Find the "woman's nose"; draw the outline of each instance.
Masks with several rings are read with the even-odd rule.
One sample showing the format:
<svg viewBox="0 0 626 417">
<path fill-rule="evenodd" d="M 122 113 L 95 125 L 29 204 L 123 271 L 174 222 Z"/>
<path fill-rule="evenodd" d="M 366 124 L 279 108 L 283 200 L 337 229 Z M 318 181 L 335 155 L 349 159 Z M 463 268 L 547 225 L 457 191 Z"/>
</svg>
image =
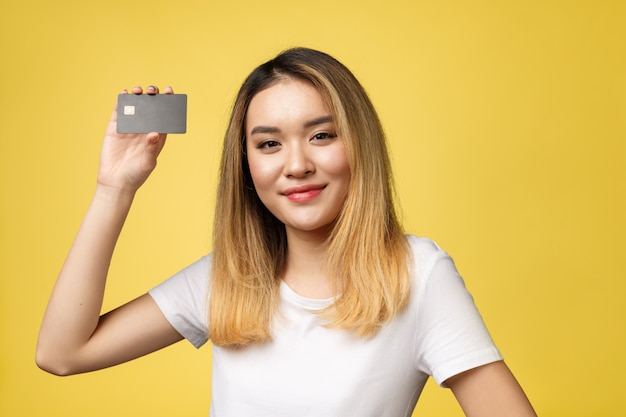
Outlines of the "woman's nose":
<svg viewBox="0 0 626 417">
<path fill-rule="evenodd" d="M 290 177 L 301 177 L 309 175 L 314 172 L 315 169 L 314 164 L 303 145 L 298 144 L 296 145 L 290 146 L 284 154 L 286 159 L 284 163 L 284 175 Z"/>
</svg>

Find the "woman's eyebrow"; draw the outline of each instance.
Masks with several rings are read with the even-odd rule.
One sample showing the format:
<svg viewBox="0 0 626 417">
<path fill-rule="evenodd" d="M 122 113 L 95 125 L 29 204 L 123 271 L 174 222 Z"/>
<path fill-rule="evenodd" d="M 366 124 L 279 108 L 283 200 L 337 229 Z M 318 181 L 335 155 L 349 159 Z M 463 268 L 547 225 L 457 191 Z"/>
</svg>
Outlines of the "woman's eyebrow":
<svg viewBox="0 0 626 417">
<path fill-rule="evenodd" d="M 255 126 L 251 131 L 250 135 L 253 135 L 259 133 L 279 133 L 280 129 L 276 127 L 264 126 Z"/>
<path fill-rule="evenodd" d="M 308 128 L 333 121 L 333 116 L 329 115 L 325 115 L 311 120 L 304 123 L 303 127 Z M 262 133 L 280 133 L 281 130 L 277 127 L 269 126 L 255 126 L 250 133 L 251 136 L 255 134 Z"/>
<path fill-rule="evenodd" d="M 326 123 L 334 121 L 333 120 L 333 116 L 329 115 L 325 115 L 312 120 L 305 123 L 304 126 L 305 128 L 309 128 L 317 125 Z"/>
</svg>

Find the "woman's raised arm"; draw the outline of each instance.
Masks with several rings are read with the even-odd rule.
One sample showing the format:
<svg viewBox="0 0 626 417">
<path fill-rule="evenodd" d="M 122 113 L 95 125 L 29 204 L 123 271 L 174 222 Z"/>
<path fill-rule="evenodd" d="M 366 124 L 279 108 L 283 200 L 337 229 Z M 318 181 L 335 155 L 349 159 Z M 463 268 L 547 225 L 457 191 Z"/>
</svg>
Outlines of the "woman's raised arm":
<svg viewBox="0 0 626 417">
<path fill-rule="evenodd" d="M 101 311 L 106 279 L 113 252 L 136 192 L 156 166 L 157 158 L 165 143 L 166 136 L 155 133 L 136 135 L 121 135 L 116 132 L 117 114 L 115 109 L 107 128 L 101 153 L 97 184 L 94 196 L 54 287 L 41 327 L 37 347 L 36 360 L 39 367 L 54 374 L 65 375 L 99 369 L 126 361 L 158 349 L 181 339 L 180 335 L 171 327 L 149 295 L 145 295 L 101 317 Z M 148 87 L 147 94 L 158 94 L 157 87 Z M 143 94 L 141 87 L 135 87 L 131 93 Z M 164 93 L 172 93 L 172 89 L 168 87 Z"/>
</svg>

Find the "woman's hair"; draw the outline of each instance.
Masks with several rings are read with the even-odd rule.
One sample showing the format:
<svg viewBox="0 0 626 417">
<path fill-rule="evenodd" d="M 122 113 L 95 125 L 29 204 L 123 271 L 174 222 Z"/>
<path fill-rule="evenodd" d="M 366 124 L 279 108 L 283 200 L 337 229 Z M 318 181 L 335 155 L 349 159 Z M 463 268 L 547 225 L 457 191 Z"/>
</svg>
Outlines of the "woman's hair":
<svg viewBox="0 0 626 417">
<path fill-rule="evenodd" d="M 306 48 L 295 48 L 284 51 L 275 58 L 257 67 L 244 82 L 236 98 L 224 141 L 214 225 L 214 240 L 209 309 L 209 332 L 213 343 L 221 346 L 238 347 L 271 339 L 271 324 L 277 313 L 280 283 L 287 255 L 287 239 L 284 225 L 272 215 L 259 199 L 251 179 L 245 152 L 245 119 L 250 102 L 256 94 L 285 79 L 294 79 L 310 83 L 317 89 L 333 115 L 338 135 L 344 142 L 351 172 L 349 192 L 327 240 L 326 270 L 333 271 L 339 295 L 331 307 L 320 313 L 328 320 L 328 327 L 352 330 L 359 336 L 373 335 L 382 324 L 390 320 L 405 307 L 410 291 L 408 264 L 410 251 L 394 210 L 391 171 L 384 133 L 376 112 L 362 86 L 345 66 L 327 54 Z"/>
</svg>

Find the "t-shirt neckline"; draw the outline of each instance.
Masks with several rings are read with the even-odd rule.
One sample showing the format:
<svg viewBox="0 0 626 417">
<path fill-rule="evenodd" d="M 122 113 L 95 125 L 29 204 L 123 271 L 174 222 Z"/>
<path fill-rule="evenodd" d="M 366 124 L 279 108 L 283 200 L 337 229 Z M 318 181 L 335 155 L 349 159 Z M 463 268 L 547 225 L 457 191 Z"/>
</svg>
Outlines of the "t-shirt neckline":
<svg viewBox="0 0 626 417">
<path fill-rule="evenodd" d="M 333 297 L 322 299 L 318 299 L 308 298 L 301 295 L 297 293 L 282 280 L 281 279 L 280 289 L 281 297 L 299 306 L 308 310 L 321 310 L 326 308 L 330 306 L 336 299 Z"/>
</svg>

